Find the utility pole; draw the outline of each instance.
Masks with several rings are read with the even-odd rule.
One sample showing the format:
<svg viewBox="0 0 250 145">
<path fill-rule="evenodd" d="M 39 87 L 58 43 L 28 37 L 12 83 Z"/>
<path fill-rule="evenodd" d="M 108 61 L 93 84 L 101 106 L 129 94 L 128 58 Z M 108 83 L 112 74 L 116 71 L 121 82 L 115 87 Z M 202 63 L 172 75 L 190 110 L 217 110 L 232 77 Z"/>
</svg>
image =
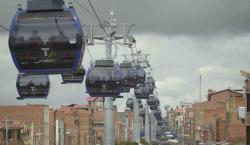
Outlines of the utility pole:
<svg viewBox="0 0 250 145">
<path fill-rule="evenodd" d="M 203 144 L 204 140 L 203 139 L 204 135 L 203 133 L 204 129 L 203 118 L 204 111 L 203 113 L 203 108 L 201 102 L 202 104 L 202 77 L 200 74 L 199 79 L 199 98 L 200 106 L 199 119 L 200 133 L 200 140 Z"/>
<path fill-rule="evenodd" d="M 133 102 L 134 108 L 134 119 L 133 134 L 133 140 L 139 144 L 140 144 L 140 127 L 139 112 L 139 105 L 138 100 L 134 95 L 134 104 Z"/>
<path fill-rule="evenodd" d="M 89 26 L 89 31 L 87 31 L 87 35 L 85 36 L 88 40 L 87 45 L 93 45 L 95 44 L 94 39 L 104 41 L 105 43 L 105 55 L 107 60 L 111 60 L 115 57 L 112 56 L 112 46 L 115 40 L 118 40 L 123 39 L 123 43 L 115 42 L 124 45 L 131 45 L 132 42 L 131 39 L 134 39 L 130 33 L 131 30 L 134 25 L 135 24 L 117 24 L 114 15 L 113 10 L 112 12 L 111 10 L 110 15 L 111 18 L 109 22 L 105 22 L 101 24 L 95 29 L 96 31 L 94 31 L 94 26 Z M 114 145 L 115 143 L 115 132 L 114 128 L 113 107 L 113 97 L 107 97 L 109 96 L 105 97 L 104 106 L 105 117 L 104 124 L 104 145 Z M 104 32 L 104 35 L 103 33 L 98 35 L 97 33 L 97 28 L 98 29 Z"/>
<path fill-rule="evenodd" d="M 5 123 L 6 127 L 5 125 L 6 137 L 6 145 L 8 145 L 8 119 L 7 115 L 5 116 L 6 120 L 6 125 Z"/>
<path fill-rule="evenodd" d="M 145 108 L 145 138 L 148 143 L 150 143 L 150 129 L 149 122 L 150 124 L 149 119 L 149 107 L 146 101 Z"/>
</svg>

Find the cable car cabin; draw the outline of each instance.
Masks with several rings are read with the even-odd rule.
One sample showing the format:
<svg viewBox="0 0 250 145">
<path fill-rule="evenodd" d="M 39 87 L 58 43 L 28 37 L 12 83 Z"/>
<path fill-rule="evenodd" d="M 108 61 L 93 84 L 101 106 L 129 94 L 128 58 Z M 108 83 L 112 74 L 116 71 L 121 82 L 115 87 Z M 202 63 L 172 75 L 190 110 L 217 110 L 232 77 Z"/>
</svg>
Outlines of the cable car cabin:
<svg viewBox="0 0 250 145">
<path fill-rule="evenodd" d="M 50 88 L 50 84 L 49 77 L 46 75 L 32 75 L 22 74 L 18 74 L 17 79 L 16 85 L 19 95 L 20 96 L 16 99 L 24 99 L 41 98 L 45 98 L 48 96 Z"/>
<path fill-rule="evenodd" d="M 85 74 L 85 70 L 82 66 L 81 69 L 77 70 L 76 72 L 70 73 L 65 73 L 61 74 L 63 82 L 62 83 L 62 84 L 73 83 L 82 83 L 84 79 Z"/>
<path fill-rule="evenodd" d="M 148 98 L 150 94 L 150 90 L 148 86 L 141 84 L 139 84 L 138 87 L 136 87 L 134 91 L 135 93 L 136 98 L 141 99 L 148 99 Z"/>
<path fill-rule="evenodd" d="M 155 116 L 157 120 L 161 120 L 162 119 L 161 112 L 162 111 L 156 110 L 158 111 L 154 112 L 154 116 Z"/>
<path fill-rule="evenodd" d="M 155 98 L 156 102 L 155 100 L 156 104 L 157 105 L 158 105 L 159 107 L 160 103 L 159 99 L 160 98 L 156 97 Z"/>
<path fill-rule="evenodd" d="M 151 94 L 152 94 L 154 90 L 155 86 L 155 80 L 150 76 L 149 75 L 146 79 L 146 86 L 148 87 L 150 95 Z"/>
<path fill-rule="evenodd" d="M 120 90 L 121 93 L 129 93 L 130 92 L 130 88 L 128 87 L 121 87 Z"/>
<path fill-rule="evenodd" d="M 111 97 L 118 97 L 121 91 L 120 92 L 122 77 L 121 71 L 120 71 L 118 66 L 116 64 L 115 65 L 113 60 L 96 60 L 94 65 L 92 64 L 89 68 L 86 77 L 86 89 L 90 96 L 94 96 Z"/>
<path fill-rule="evenodd" d="M 153 95 L 149 95 L 148 99 L 147 100 L 148 105 L 151 106 L 156 104 L 157 102 L 156 97 Z"/>
<path fill-rule="evenodd" d="M 20 73 L 27 73 L 50 74 L 60 74 L 63 72 L 69 72 L 76 71 L 80 67 L 85 47 L 84 48 L 83 34 L 82 27 L 73 7 L 66 8 L 59 4 L 59 7 L 55 7 L 46 5 L 45 4 L 51 1 L 63 1 L 61 0 L 34 0 L 29 4 L 27 10 L 19 9 L 14 17 L 10 28 L 9 39 L 9 46 L 13 61 L 17 68 Z M 41 8 L 39 8 L 39 4 L 41 4 Z"/>
<path fill-rule="evenodd" d="M 142 65 L 136 65 L 137 75 L 137 83 L 142 84 L 146 83 L 145 82 L 146 74 L 145 70 L 140 66 Z"/>
<path fill-rule="evenodd" d="M 133 99 L 132 98 L 128 98 L 126 102 L 126 107 L 131 108 L 133 108 Z"/>
<path fill-rule="evenodd" d="M 120 63 L 120 68 L 122 75 L 122 90 L 125 90 L 121 92 L 129 92 L 130 90 L 130 88 L 135 88 L 137 84 L 137 73 L 136 68 L 133 67 L 131 62 L 122 62 L 124 63 Z"/>
<path fill-rule="evenodd" d="M 149 109 L 153 110 L 157 110 L 158 108 L 158 106 L 154 105 L 149 107 L 151 108 Z"/>
</svg>

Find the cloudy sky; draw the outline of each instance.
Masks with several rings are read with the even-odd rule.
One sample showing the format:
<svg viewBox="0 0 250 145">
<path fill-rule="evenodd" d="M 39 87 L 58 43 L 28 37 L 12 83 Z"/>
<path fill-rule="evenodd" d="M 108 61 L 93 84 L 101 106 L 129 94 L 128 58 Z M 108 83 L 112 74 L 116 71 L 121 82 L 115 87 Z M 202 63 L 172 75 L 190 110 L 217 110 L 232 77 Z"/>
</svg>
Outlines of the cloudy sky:
<svg viewBox="0 0 250 145">
<path fill-rule="evenodd" d="M 109 10 L 114 10 L 116 17 L 119 22 L 124 22 L 135 23 L 136 27 L 133 32 L 136 39 L 138 49 L 150 54 L 150 61 L 153 68 L 153 74 L 156 80 L 161 105 L 168 104 L 173 106 L 178 105 L 180 101 L 186 100 L 190 102 L 199 100 L 199 75 L 202 74 L 202 90 L 203 100 L 205 100 L 208 89 L 220 90 L 230 87 L 236 89 L 242 88 L 244 78 L 240 76 L 239 70 L 250 70 L 250 1 L 248 0 L 147 0 L 91 0 L 101 18 L 108 19 Z M 10 57 L 7 41 L 8 37 L 6 32 L 0 29 L 0 60 L 1 64 L 0 71 L 0 105 L 4 105 L 34 103 L 44 103 L 53 106 L 57 106 L 61 104 L 80 103 L 85 103 L 85 99 L 88 95 L 85 92 L 85 85 L 60 85 L 61 80 L 60 76 L 51 76 L 51 82 L 52 86 L 50 94 L 47 100 L 35 100 L 16 101 L 17 94 L 15 86 L 17 71 Z M 9 27 L 13 15 L 20 0 L 0 0 L 0 23 L 5 26 Z M 97 24 L 96 19 L 76 5 L 75 6 L 83 24 Z M 94 59 L 102 58 L 104 55 L 104 46 L 89 47 Z M 86 51 L 83 62 L 86 69 L 89 65 L 90 58 Z M 125 106 L 124 100 L 118 99 L 115 104 L 122 108 Z M 90 9 L 87 0 L 79 0 L 86 8 Z M 119 54 L 126 53 L 129 51 L 123 48 L 119 48 Z M 24 3 L 24 0 L 20 2 Z"/>
</svg>

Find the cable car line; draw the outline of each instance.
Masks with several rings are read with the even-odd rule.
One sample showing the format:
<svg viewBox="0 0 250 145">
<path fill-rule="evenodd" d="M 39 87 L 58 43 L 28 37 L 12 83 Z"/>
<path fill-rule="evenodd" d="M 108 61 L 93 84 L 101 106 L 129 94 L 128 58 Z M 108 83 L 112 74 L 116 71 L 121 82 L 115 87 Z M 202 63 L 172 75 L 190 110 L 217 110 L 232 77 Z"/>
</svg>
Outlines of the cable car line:
<svg viewBox="0 0 250 145">
<path fill-rule="evenodd" d="M 6 27 L 0 24 L 0 28 L 1 28 L 6 31 L 9 32 L 9 29 Z"/>
<path fill-rule="evenodd" d="M 62 30 L 59 25 L 58 20 L 55 16 L 55 21 L 57 29 L 59 33 L 62 37 L 67 39 L 67 38 Z"/>
<path fill-rule="evenodd" d="M 92 56 L 88 46 L 86 46 L 88 53 L 92 61 L 94 62 L 94 60 Z"/>
<path fill-rule="evenodd" d="M 97 13 L 92 4 L 90 0 L 88 0 L 88 2 L 92 9 L 95 15 L 95 16 L 97 19 L 100 25 L 100 26 L 103 30 L 105 34 L 106 36 L 107 34 L 107 33 L 102 22 L 101 21 L 98 15 L 97 14 Z"/>
<path fill-rule="evenodd" d="M 87 8 L 82 5 L 78 0 L 74 0 L 76 3 L 77 4 L 84 10 L 92 16 L 95 17 L 95 14 L 94 14 Z"/>
</svg>

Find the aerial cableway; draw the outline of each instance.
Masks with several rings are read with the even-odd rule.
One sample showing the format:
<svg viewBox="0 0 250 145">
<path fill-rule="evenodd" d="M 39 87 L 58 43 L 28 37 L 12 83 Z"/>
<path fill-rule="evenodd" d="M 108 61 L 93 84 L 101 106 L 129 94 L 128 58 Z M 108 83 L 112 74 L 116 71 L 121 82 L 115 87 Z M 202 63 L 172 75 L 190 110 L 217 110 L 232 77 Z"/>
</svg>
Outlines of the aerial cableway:
<svg viewBox="0 0 250 145">
<path fill-rule="evenodd" d="M 17 99 L 23 99 L 27 97 L 32 98 L 42 98 L 47 97 L 50 89 L 50 83 L 48 75 L 34 75 L 18 74 L 17 78 L 16 87 L 17 87 L 18 93 L 20 97 L 17 97 Z"/>
<path fill-rule="evenodd" d="M 95 63 L 90 66 L 86 75 L 86 84 L 87 94 L 88 92 L 90 96 L 96 96 L 98 97 L 103 96 L 103 97 L 107 96 L 114 97 L 118 97 L 121 92 L 120 89 L 121 88 L 122 74 L 120 70 L 119 71 L 119 66 L 116 64 L 115 64 L 113 60 L 96 60 Z"/>
<path fill-rule="evenodd" d="M 27 2 L 27 9 L 18 8 L 10 27 L 9 36 L 9 47 L 13 61 L 20 74 L 17 81 L 17 84 L 22 84 L 24 80 L 22 77 L 24 76 L 29 78 L 31 82 L 36 82 L 36 76 L 43 75 L 58 74 L 62 74 L 63 83 L 81 83 L 83 80 L 85 72 L 82 66 L 82 61 L 85 48 L 83 31 L 82 30 L 82 26 L 73 7 L 65 7 L 63 0 L 31 0 Z M 32 91 L 25 95 L 22 93 L 22 87 L 17 86 L 18 91 L 21 98 L 32 98 L 35 96 L 38 98 L 45 98 L 49 93 L 41 93 L 38 95 L 31 94 L 33 90 L 31 85 L 26 85 L 25 88 Z M 46 82 L 49 81 L 46 77 L 39 77 L 39 80 Z"/>
</svg>

